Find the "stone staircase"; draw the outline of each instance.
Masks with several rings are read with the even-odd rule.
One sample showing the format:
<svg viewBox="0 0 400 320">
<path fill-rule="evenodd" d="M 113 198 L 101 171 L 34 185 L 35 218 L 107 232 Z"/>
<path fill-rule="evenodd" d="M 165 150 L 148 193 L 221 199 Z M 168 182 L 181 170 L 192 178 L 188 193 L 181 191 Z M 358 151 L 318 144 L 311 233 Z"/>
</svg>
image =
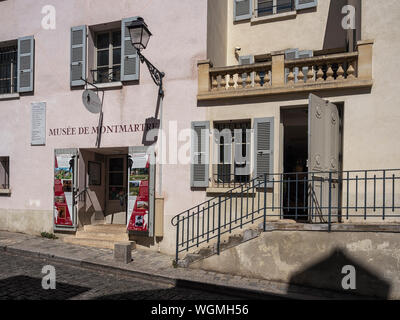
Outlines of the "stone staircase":
<svg viewBox="0 0 400 320">
<path fill-rule="evenodd" d="M 129 240 L 129 236 L 126 230 L 126 225 L 114 224 L 96 224 L 94 225 L 85 225 L 82 230 L 78 230 L 74 236 L 68 236 L 63 238 L 63 242 L 79 245 L 99 248 L 114 249 L 114 244 L 122 242 L 132 242 L 132 249 L 135 249 L 134 242 Z"/>
</svg>

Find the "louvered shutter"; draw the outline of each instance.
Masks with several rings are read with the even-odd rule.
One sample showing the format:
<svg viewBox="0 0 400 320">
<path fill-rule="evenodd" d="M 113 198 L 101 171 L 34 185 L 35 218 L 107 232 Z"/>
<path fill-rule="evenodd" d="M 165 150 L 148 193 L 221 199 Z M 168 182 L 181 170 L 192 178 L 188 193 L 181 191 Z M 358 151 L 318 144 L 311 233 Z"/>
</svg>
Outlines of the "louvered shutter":
<svg viewBox="0 0 400 320">
<path fill-rule="evenodd" d="M 234 20 L 237 21 L 245 20 L 246 19 L 250 19 L 252 16 L 252 4 L 253 0 L 233 0 L 234 2 Z"/>
<path fill-rule="evenodd" d="M 17 88 L 18 92 L 29 92 L 33 91 L 34 73 L 34 36 L 26 36 L 18 39 L 18 50 L 17 73 Z"/>
<path fill-rule="evenodd" d="M 87 46 L 86 35 L 86 27 L 84 24 L 83 26 L 71 27 L 71 52 L 70 83 L 71 87 L 84 85 L 86 83 L 81 79 L 86 79 L 86 51 Z"/>
<path fill-rule="evenodd" d="M 303 51 L 299 51 L 298 56 L 299 59 L 307 58 L 309 57 L 313 57 L 313 51 L 311 50 L 305 50 Z M 307 80 L 307 74 L 309 70 L 309 67 L 303 67 L 302 70 L 304 77 L 304 82 L 308 81 Z"/>
<path fill-rule="evenodd" d="M 209 130 L 210 126 L 208 121 L 203 121 L 201 122 L 192 122 L 191 153 L 191 187 L 208 187 L 209 183 Z"/>
<path fill-rule="evenodd" d="M 255 177 L 260 177 L 261 182 L 264 178 L 264 174 L 268 174 L 267 175 L 267 181 L 270 181 L 270 177 L 268 175 L 273 173 L 273 159 L 274 139 L 273 141 L 274 133 L 274 118 L 255 118 L 254 121 L 254 139 L 255 163 L 254 165 Z"/>
<path fill-rule="evenodd" d="M 317 7 L 318 1 L 319 0 L 295 0 L 296 2 L 295 1 L 296 6 L 296 10 L 300 10 L 315 7 Z"/>
<path fill-rule="evenodd" d="M 131 81 L 139 79 L 140 67 L 140 63 L 137 52 L 131 41 L 129 30 L 127 27 L 134 21 L 137 20 L 137 17 L 133 17 L 131 18 L 127 18 L 122 20 L 121 28 L 121 48 L 122 52 L 121 57 L 121 81 Z"/>
<path fill-rule="evenodd" d="M 240 56 L 239 59 L 239 65 L 245 65 L 254 64 L 255 60 L 253 55 L 250 55 L 246 56 Z M 247 73 L 243 73 L 242 76 L 242 78 L 245 84 L 245 82 L 247 77 Z M 254 82 L 254 73 L 251 73 L 251 77 L 252 85 Z"/>
<path fill-rule="evenodd" d="M 285 50 L 285 60 L 293 60 L 298 58 L 299 56 L 298 57 L 299 52 L 298 49 L 287 49 L 289 50 Z M 298 72 L 299 71 L 298 67 L 295 67 L 293 72 L 295 77 L 295 83 L 297 82 L 297 78 Z M 287 83 L 288 82 L 289 68 L 285 68 L 285 83 Z"/>
</svg>

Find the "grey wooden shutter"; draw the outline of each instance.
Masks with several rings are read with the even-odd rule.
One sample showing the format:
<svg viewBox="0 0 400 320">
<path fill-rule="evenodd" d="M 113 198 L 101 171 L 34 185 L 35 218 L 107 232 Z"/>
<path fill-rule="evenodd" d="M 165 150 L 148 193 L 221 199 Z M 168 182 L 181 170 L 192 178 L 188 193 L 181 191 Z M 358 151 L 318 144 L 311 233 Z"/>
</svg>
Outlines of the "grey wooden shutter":
<svg viewBox="0 0 400 320">
<path fill-rule="evenodd" d="M 139 79 L 140 69 L 140 62 L 138 56 L 137 51 L 133 45 L 132 46 L 129 30 L 127 26 L 137 19 L 137 17 L 130 18 L 122 19 L 121 28 L 121 81 L 131 81 Z"/>
<path fill-rule="evenodd" d="M 311 50 L 305 50 L 303 51 L 299 51 L 298 54 L 298 58 L 301 59 L 311 57 L 313 57 L 313 51 Z M 302 70 L 304 77 L 304 82 L 308 81 L 307 80 L 307 74 L 309 70 L 309 67 L 303 67 Z"/>
<path fill-rule="evenodd" d="M 269 182 L 271 178 L 268 175 L 273 173 L 273 167 L 274 133 L 274 117 L 270 118 L 258 118 L 254 119 L 254 150 L 255 154 L 254 158 L 255 160 L 254 167 L 255 177 L 261 177 L 258 179 L 263 180 L 264 178 L 264 174 L 267 174 L 267 179 Z"/>
<path fill-rule="evenodd" d="M 86 83 L 82 79 L 86 79 L 86 51 L 87 45 L 86 36 L 87 38 L 86 25 L 74 27 L 71 28 L 71 50 L 70 83 L 71 87 L 84 85 Z"/>
<path fill-rule="evenodd" d="M 293 60 L 298 58 L 299 56 L 299 52 L 297 48 L 295 49 L 291 49 L 285 50 L 285 60 Z M 295 77 L 294 81 L 297 82 L 297 78 L 298 72 L 299 71 L 298 67 L 295 67 L 293 72 Z M 287 83 L 288 82 L 289 68 L 285 68 L 285 83 Z"/>
<path fill-rule="evenodd" d="M 191 187 L 208 187 L 209 183 L 209 133 L 210 125 L 208 121 L 204 121 L 200 122 L 192 122 L 191 129 L 192 127 L 191 148 Z"/>
<path fill-rule="evenodd" d="M 33 91 L 34 83 L 34 36 L 26 36 L 18 39 L 18 50 L 17 73 L 17 88 L 18 92 L 29 92 Z"/>
<path fill-rule="evenodd" d="M 317 7 L 318 1 L 319 0 L 295 0 L 296 2 L 295 1 L 296 6 L 296 10 L 300 10 L 315 7 Z"/>
<path fill-rule="evenodd" d="M 252 4 L 253 0 L 233 0 L 234 2 L 234 19 L 235 21 L 239 21 L 249 19 L 252 17 Z"/>
</svg>

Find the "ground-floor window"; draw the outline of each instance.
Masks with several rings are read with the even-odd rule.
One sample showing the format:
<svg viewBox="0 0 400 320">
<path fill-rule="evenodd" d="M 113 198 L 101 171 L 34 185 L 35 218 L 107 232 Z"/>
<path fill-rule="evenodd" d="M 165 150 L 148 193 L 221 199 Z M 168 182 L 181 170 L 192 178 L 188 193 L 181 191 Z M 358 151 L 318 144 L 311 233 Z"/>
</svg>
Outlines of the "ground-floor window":
<svg viewBox="0 0 400 320">
<path fill-rule="evenodd" d="M 214 122 L 214 135 L 216 158 L 213 169 L 213 181 L 215 185 L 230 187 L 235 184 L 239 185 L 250 181 L 250 164 L 251 158 L 250 154 L 251 132 L 251 120 L 246 120 L 242 121 Z"/>
<path fill-rule="evenodd" d="M 6 94 L 13 93 L 17 92 L 17 45 L 14 46 L 0 47 L 0 94 Z"/>
<path fill-rule="evenodd" d="M 0 189 L 9 189 L 9 157 L 0 157 Z"/>
</svg>

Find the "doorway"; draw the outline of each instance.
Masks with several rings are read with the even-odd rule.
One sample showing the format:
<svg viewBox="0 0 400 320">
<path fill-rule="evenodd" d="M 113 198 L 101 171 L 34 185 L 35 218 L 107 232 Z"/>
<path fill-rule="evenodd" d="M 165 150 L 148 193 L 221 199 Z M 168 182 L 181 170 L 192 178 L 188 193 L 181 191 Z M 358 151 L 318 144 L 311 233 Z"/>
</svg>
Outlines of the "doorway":
<svg viewBox="0 0 400 320">
<path fill-rule="evenodd" d="M 283 127 L 283 171 L 284 175 L 283 190 L 283 219 L 292 219 L 305 222 L 308 218 L 307 201 L 307 174 L 308 142 L 308 106 L 294 108 L 281 109 L 281 124 Z"/>
<path fill-rule="evenodd" d="M 282 197 L 282 214 L 284 219 L 291 219 L 301 222 L 312 221 L 316 222 L 316 212 L 318 212 L 318 221 L 323 222 L 327 221 L 328 207 L 332 208 L 331 213 L 335 215 L 335 220 L 340 221 L 341 211 L 340 207 L 342 186 L 340 182 L 340 172 L 342 168 L 343 104 L 339 103 L 333 104 L 314 95 L 310 95 L 309 105 L 281 108 L 281 146 L 282 150 L 281 157 L 281 166 L 283 174 Z M 331 182 L 331 199 L 329 200 L 329 172 L 333 172 Z"/>
</svg>

